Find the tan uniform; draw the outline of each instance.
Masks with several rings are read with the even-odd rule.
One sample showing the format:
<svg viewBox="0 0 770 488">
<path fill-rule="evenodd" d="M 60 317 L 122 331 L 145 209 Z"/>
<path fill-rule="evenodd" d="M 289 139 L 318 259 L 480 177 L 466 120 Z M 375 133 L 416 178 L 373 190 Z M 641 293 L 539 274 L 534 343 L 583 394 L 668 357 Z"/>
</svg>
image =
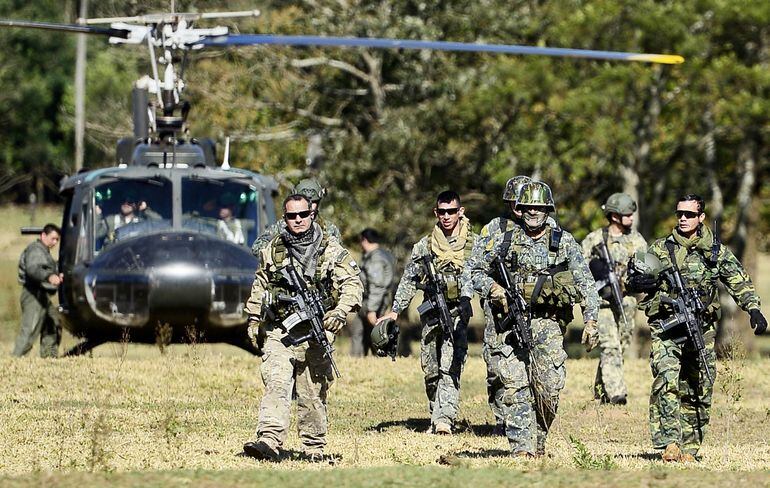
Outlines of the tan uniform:
<svg viewBox="0 0 770 488">
<path fill-rule="evenodd" d="M 280 233 L 259 251 L 260 261 L 246 309 L 251 319 L 259 321 L 266 334 L 261 370 L 265 391 L 260 406 L 256 436 L 276 450 L 283 446 L 290 423 L 292 393 L 296 392 L 299 437 L 307 454 L 321 453 L 326 443 L 327 421 L 326 402 L 328 390 L 334 378 L 329 359 L 323 356 L 323 349 L 311 340 L 295 346 L 288 345 L 288 337 L 300 337 L 308 332 L 308 324 L 299 324 L 288 333 L 282 325 L 282 319 L 291 312 L 291 307 L 274 299 L 281 293 L 287 293 L 280 271 L 282 267 L 292 263 L 301 273 L 301 265 L 291 258 Z M 334 309 L 346 313 L 355 312 L 361 304 L 363 288 L 359 277 L 360 269 L 347 250 L 335 239 L 324 236 L 317 254 L 317 263 L 310 276 L 303 276 L 308 285 L 318 288 L 326 298 L 325 307 L 327 311 Z M 333 341 L 332 334 L 327 332 L 328 340 Z"/>
</svg>

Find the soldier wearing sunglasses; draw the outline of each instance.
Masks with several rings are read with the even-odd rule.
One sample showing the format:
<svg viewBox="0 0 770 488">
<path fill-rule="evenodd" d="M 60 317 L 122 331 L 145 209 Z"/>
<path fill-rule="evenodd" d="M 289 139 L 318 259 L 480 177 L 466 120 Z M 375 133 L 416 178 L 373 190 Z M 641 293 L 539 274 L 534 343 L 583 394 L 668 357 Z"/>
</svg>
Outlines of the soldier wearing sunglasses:
<svg viewBox="0 0 770 488">
<path fill-rule="evenodd" d="M 259 252 L 260 262 L 246 307 L 249 318 L 249 335 L 255 346 L 263 351 L 261 370 L 265 391 L 260 406 L 256 440 L 244 444 L 244 453 L 257 458 L 273 460 L 278 458 L 289 428 L 292 398 L 296 395 L 299 436 L 304 454 L 321 460 L 326 443 L 327 421 L 326 403 L 328 390 L 334 378 L 330 359 L 324 356 L 324 349 L 314 341 L 307 341 L 297 345 L 291 345 L 291 338 L 297 339 L 308 332 L 307 324 L 300 322 L 289 332 L 283 321 L 293 313 L 293 307 L 278 297 L 295 295 L 296 290 L 291 290 L 281 271 L 291 263 L 305 282 L 323 297 L 325 313 L 323 324 L 330 342 L 345 324 L 348 314 L 357 310 L 362 300 L 362 285 L 359 277 L 360 269 L 349 253 L 336 238 L 327 235 L 313 218 L 311 202 L 306 195 L 292 194 L 283 203 L 285 229 L 271 239 Z"/>
<path fill-rule="evenodd" d="M 467 326 L 472 314 L 470 298 L 459 296 L 462 286 L 461 273 L 478 236 L 471 231 L 470 223 L 464 214 L 459 195 L 452 191 L 444 191 L 438 195 L 434 211 L 437 221 L 431 232 L 415 244 L 398 286 L 391 311 L 378 319 L 377 324 L 387 319 L 394 319 L 406 309 L 417 291 L 417 284 L 425 282 L 426 278 L 421 258 L 427 255 L 431 256 L 435 270 L 443 276 L 443 280 L 447 285 L 446 300 L 454 321 L 452 338 L 444 337 L 441 324 L 430 325 L 423 324 L 421 339 L 421 363 L 431 416 L 430 432 L 441 435 L 450 435 L 459 410 L 460 379 L 467 353 Z"/>
<path fill-rule="evenodd" d="M 730 249 L 719 241 L 705 222 L 705 202 L 701 196 L 689 194 L 680 198 L 676 205 L 677 225 L 667 237 L 656 240 L 647 251 L 659 262 L 658 269 L 631 274 L 627 280 L 628 286 L 634 290 L 648 293 L 639 306 L 647 314 L 652 334 L 651 361 L 653 379 L 649 411 L 650 430 L 654 448 L 663 449 L 662 459 L 667 462 L 694 462 L 706 432 L 712 400 L 713 385 L 706 375 L 706 366 L 700 363 L 697 352 L 688 341 L 679 340 L 681 335 L 673 335 L 674 330 L 662 332 L 660 325 L 672 317 L 673 309 L 661 298 L 672 293 L 668 284 L 658 279 L 659 271 L 672 268 L 674 263 L 681 273 L 686 287 L 696 291 L 706 309 L 700 316 L 706 351 L 705 360 L 711 373 L 716 371 L 716 356 L 714 352 L 714 343 L 720 312 L 720 305 L 717 282 L 721 281 L 738 305 L 750 314 L 750 324 L 757 336 L 767 330 L 767 322 L 760 310 L 760 300 L 750 278 Z"/>
</svg>

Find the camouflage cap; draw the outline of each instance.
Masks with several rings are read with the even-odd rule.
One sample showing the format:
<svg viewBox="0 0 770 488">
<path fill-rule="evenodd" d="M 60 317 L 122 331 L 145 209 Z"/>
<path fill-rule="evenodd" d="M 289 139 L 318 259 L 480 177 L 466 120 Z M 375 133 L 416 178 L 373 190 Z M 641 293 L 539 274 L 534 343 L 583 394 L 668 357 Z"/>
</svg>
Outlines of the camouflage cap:
<svg viewBox="0 0 770 488">
<path fill-rule="evenodd" d="M 300 181 L 294 188 L 293 193 L 305 195 L 307 197 L 314 203 L 320 202 L 326 195 L 326 190 L 321 186 L 317 180 L 309 178 Z"/>
<path fill-rule="evenodd" d="M 632 273 L 650 275 L 658 279 L 659 274 L 665 269 L 664 265 L 656 255 L 645 251 L 637 251 L 630 261 L 629 268 Z"/>
<path fill-rule="evenodd" d="M 637 208 L 637 204 L 630 195 L 623 193 L 615 193 L 609 196 L 602 208 L 605 214 L 615 213 L 621 215 L 629 215 L 634 213 Z"/>
<path fill-rule="evenodd" d="M 523 175 L 519 175 L 509 179 L 506 184 L 505 188 L 502 195 L 502 198 L 504 201 L 515 202 L 518 194 L 521 188 L 527 183 L 531 182 L 531 178 L 527 176 Z"/>
<path fill-rule="evenodd" d="M 555 211 L 555 205 L 550 187 L 545 183 L 538 181 L 532 181 L 526 184 L 520 189 L 516 203 L 517 206 L 540 206 L 547 207 L 546 211 L 551 212 Z"/>
</svg>

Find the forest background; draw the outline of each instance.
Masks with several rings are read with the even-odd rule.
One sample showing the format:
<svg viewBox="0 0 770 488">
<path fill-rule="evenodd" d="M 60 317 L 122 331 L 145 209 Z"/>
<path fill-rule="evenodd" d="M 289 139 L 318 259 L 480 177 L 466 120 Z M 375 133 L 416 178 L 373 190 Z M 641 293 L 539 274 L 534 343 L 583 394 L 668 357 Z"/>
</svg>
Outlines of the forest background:
<svg viewBox="0 0 770 488">
<path fill-rule="evenodd" d="M 758 253 L 770 249 L 770 196 L 768 152 L 770 133 L 770 3 L 757 0 L 682 0 L 508 1 L 496 0 L 427 2 L 402 0 L 200 1 L 175 1 L 177 11 L 262 9 L 262 17 L 200 25 L 228 25 L 232 32 L 394 37 L 681 54 L 687 62 L 674 66 L 461 53 L 257 47 L 191 52 L 186 95 L 192 102 L 191 135 L 213 137 L 221 144 L 231 137 L 231 163 L 276 176 L 285 191 L 302 176 L 313 175 L 330 189 L 323 213 L 339 225 L 349 245 L 364 226 L 379 228 L 401 261 L 413 243 L 430 228 L 435 194 L 449 187 L 459 192 L 476 229 L 503 210 L 500 194 L 507 178 L 523 173 L 548 182 L 554 190 L 559 222 L 579 239 L 605 222 L 600 207 L 608 195 L 621 190 L 639 200 L 638 228 L 649 241 L 674 227 L 673 205 L 680 194 L 695 192 L 706 196 L 708 218 L 720 220 L 721 236 L 755 276 Z M 75 35 L 3 28 L 0 32 L 0 196 L 2 202 L 55 201 L 59 178 L 73 172 Z M 146 49 L 109 45 L 101 38 L 88 39 L 85 166 L 95 167 L 114 165 L 114 141 L 131 133 L 130 88 L 133 81 L 149 71 Z M 77 0 L 0 0 L 0 17 L 72 23 L 77 17 Z M 89 17 L 127 16 L 170 9 L 168 0 L 89 1 Z M 745 317 L 726 299 L 728 329 L 749 340 Z"/>
</svg>

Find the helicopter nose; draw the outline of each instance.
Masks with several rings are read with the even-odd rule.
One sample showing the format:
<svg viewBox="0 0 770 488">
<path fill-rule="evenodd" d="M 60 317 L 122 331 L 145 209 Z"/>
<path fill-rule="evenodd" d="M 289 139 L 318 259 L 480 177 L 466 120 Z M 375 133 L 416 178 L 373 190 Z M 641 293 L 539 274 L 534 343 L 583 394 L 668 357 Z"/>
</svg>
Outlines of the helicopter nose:
<svg viewBox="0 0 770 488">
<path fill-rule="evenodd" d="M 104 249 L 91 266 L 86 281 L 90 306 L 98 316 L 112 323 L 130 326 L 141 326 L 157 320 L 176 326 L 186 326 L 192 323 L 208 322 L 216 326 L 227 327 L 243 324 L 246 318 L 243 311 L 243 305 L 249 296 L 257 262 L 246 247 L 238 246 L 215 237 L 187 232 L 168 232 L 137 237 Z"/>
</svg>

